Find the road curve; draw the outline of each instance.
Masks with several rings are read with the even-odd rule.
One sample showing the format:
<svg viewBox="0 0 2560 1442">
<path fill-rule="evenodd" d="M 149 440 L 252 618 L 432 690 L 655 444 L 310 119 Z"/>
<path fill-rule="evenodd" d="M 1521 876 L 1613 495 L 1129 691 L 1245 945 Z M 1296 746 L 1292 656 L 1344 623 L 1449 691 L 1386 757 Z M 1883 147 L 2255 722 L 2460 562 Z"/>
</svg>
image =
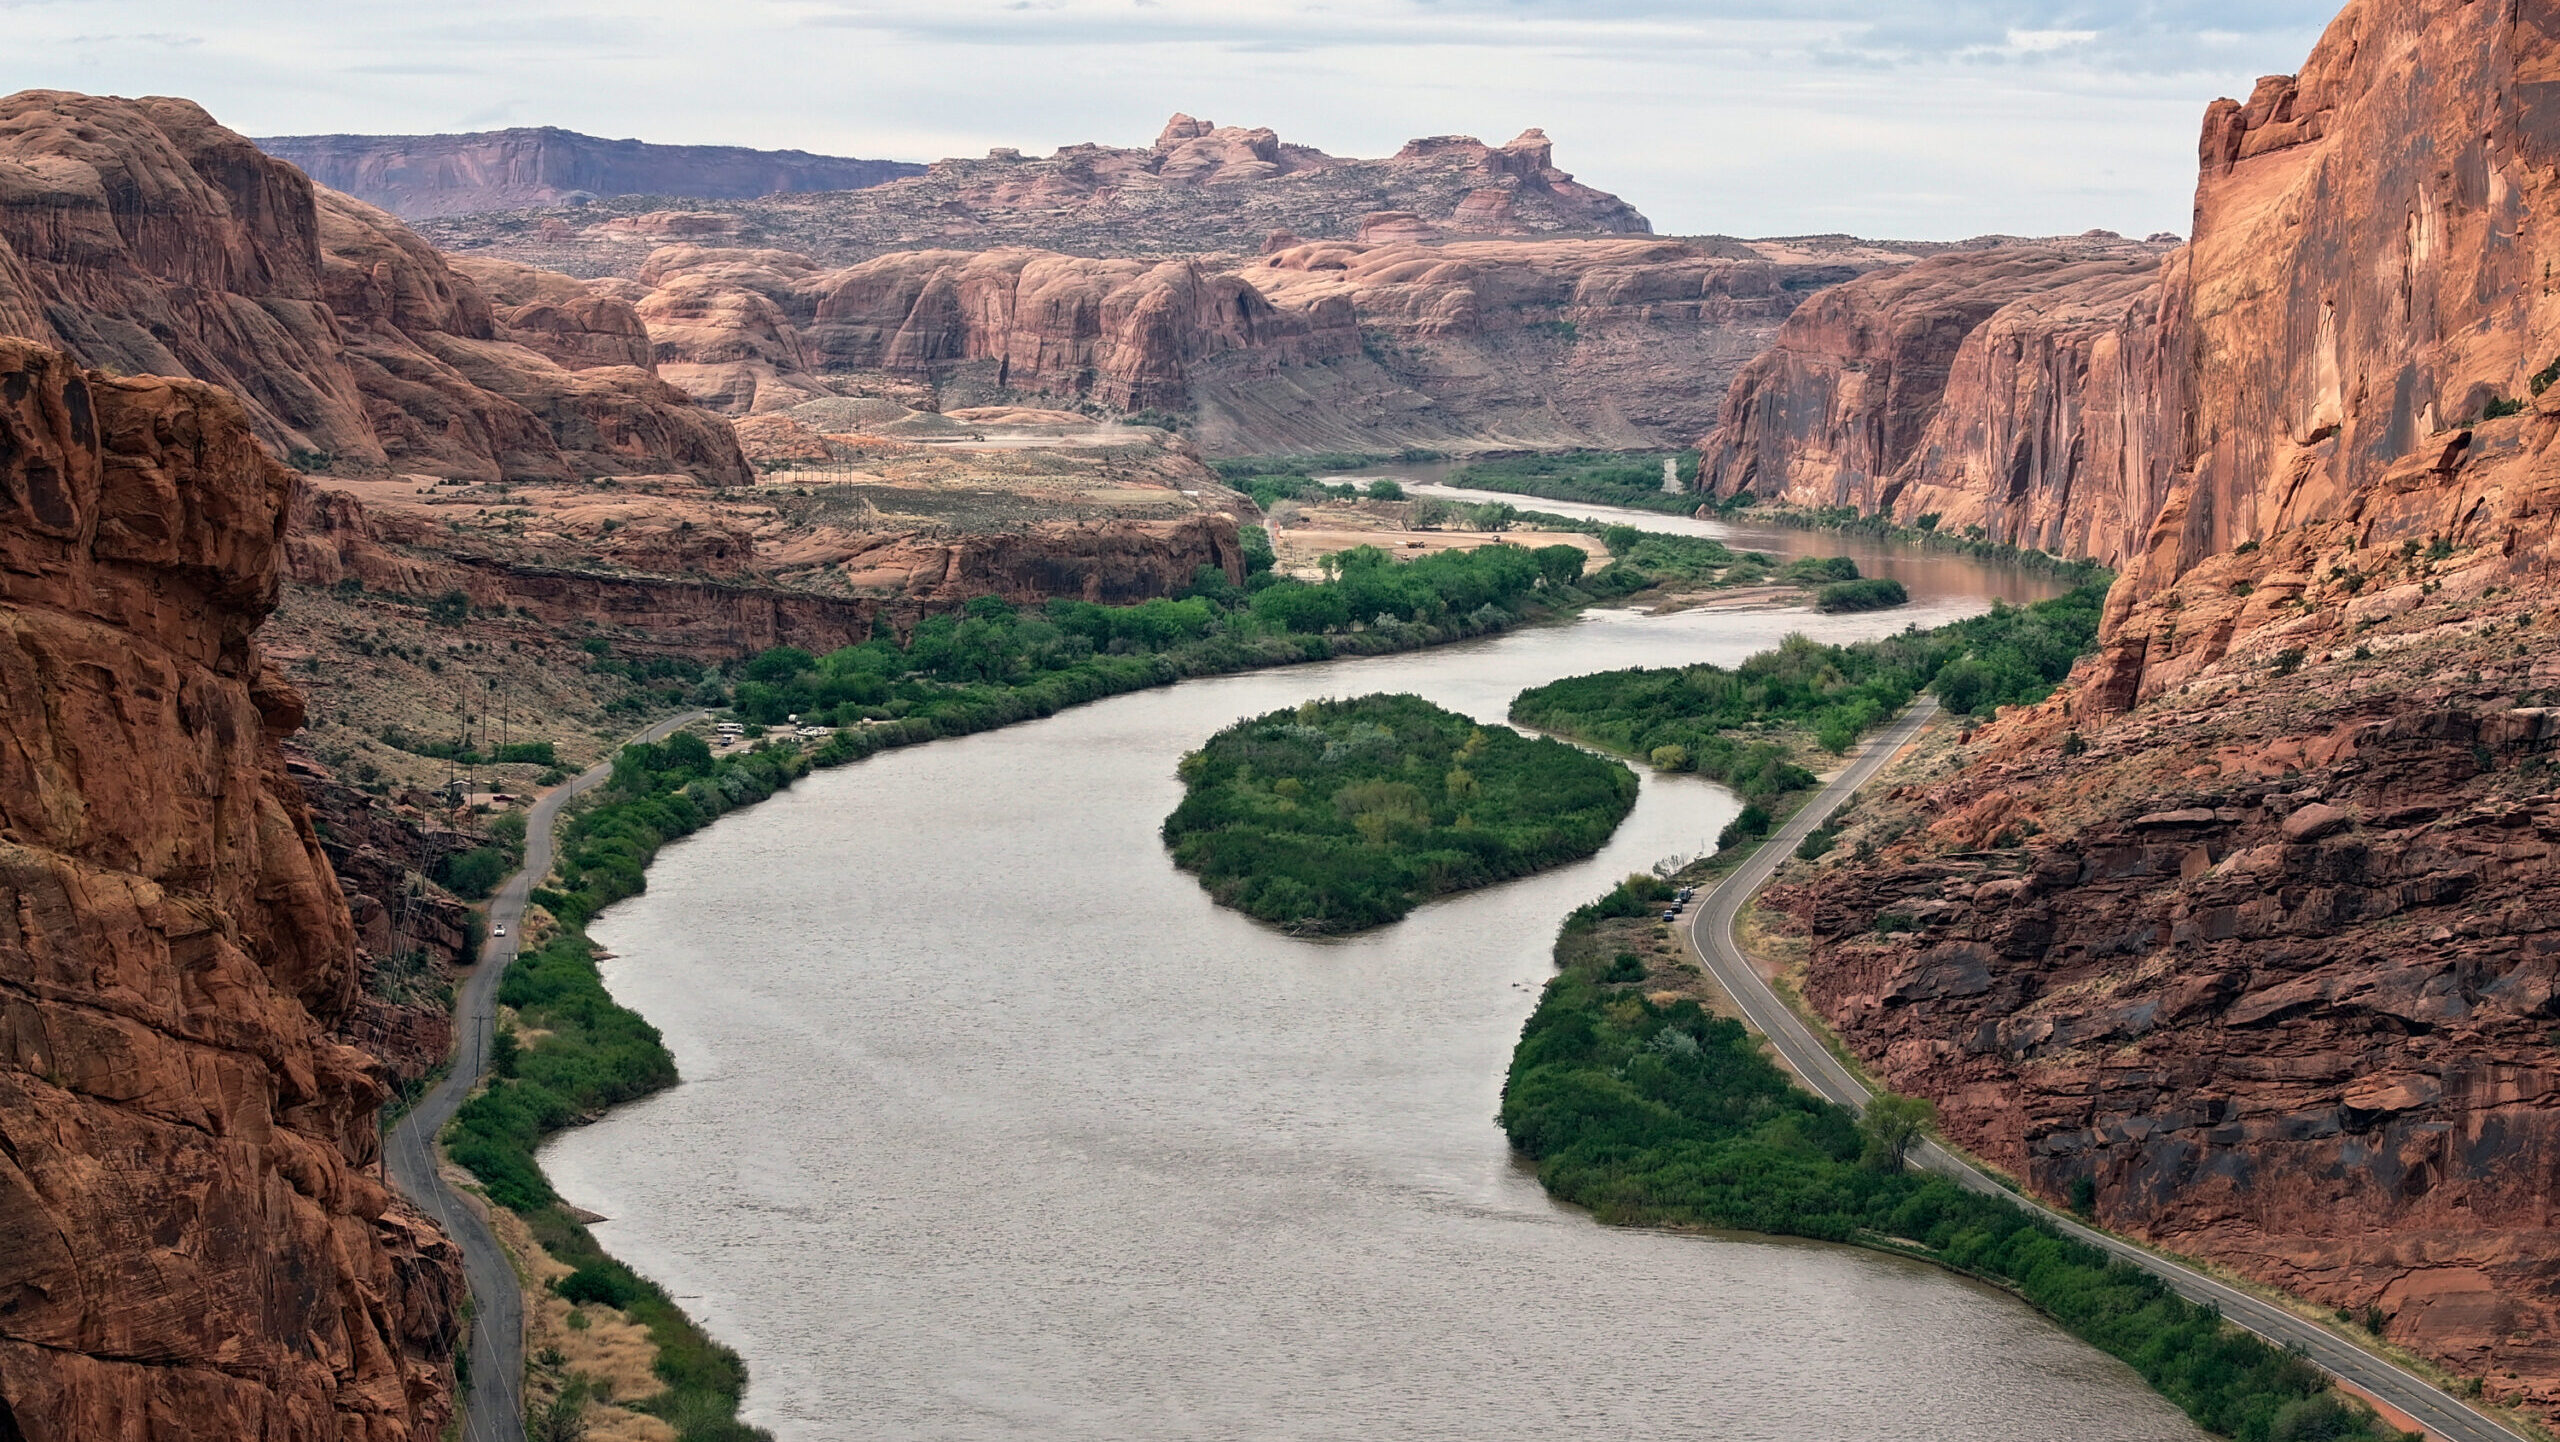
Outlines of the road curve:
<svg viewBox="0 0 2560 1442">
<path fill-rule="evenodd" d="M 520 942 L 521 919 L 534 880 L 548 874 L 553 860 L 555 823 L 565 803 L 611 777 L 610 757 L 539 798 L 528 813 L 524 867 L 506 880 L 489 905 L 490 930 L 477 964 L 463 982 L 455 1011 L 456 1049 L 449 1072 L 390 1132 L 384 1146 L 390 1177 L 401 1192 L 442 1226 L 462 1249 L 468 1286 L 477 1307 L 469 1341 L 471 1388 L 461 1420 L 460 1442 L 523 1442 L 522 1298 L 515 1272 L 487 1223 L 438 1175 L 436 1138 L 476 1085 L 489 1060 L 498 985 Z M 631 739 L 655 742 L 708 712 L 694 711 L 661 721 Z"/>
<path fill-rule="evenodd" d="M 2006 1198 L 2041 1215 L 2064 1233 L 2154 1274 L 2187 1300 L 2217 1306 L 2225 1317 L 2279 1346 L 2296 1348 L 2317 1366 L 2420 1422 L 2430 1436 L 2450 1442 L 2517 1442 L 2517 1434 L 2408 1370 L 2340 1339 L 2317 1324 L 2192 1268 L 2086 1226 L 2070 1216 L 2012 1192 L 1934 1142 L 1924 1142 L 1913 1154 L 1919 1164 L 1979 1193 Z M 1691 921 L 1691 942 L 1718 983 L 1789 1068 L 1824 1097 L 1861 1111 L 1871 1094 L 1751 966 L 1734 932 L 1740 911 L 1809 833 L 1830 817 L 1912 740 L 1939 708 L 1925 697 L 1705 898 Z"/>
</svg>

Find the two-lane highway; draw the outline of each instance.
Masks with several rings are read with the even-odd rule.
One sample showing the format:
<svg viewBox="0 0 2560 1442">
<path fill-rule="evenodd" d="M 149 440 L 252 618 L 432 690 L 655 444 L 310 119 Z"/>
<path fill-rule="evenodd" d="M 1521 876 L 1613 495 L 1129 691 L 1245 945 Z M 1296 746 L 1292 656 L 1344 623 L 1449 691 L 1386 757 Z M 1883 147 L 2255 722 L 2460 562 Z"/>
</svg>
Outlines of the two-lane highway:
<svg viewBox="0 0 2560 1442">
<path fill-rule="evenodd" d="M 2186 1299 L 2219 1307 L 2224 1317 L 2276 1344 L 2297 1349 L 2326 1371 L 2417 1420 L 2431 1436 L 2451 1442 L 2516 1442 L 2516 1433 L 2395 1363 L 2351 1345 L 2317 1324 L 2197 1270 L 2083 1225 L 2065 1214 L 2018 1195 L 1932 1141 L 1914 1150 L 1914 1161 L 1977 1192 L 2002 1197 L 2036 1212 L 2067 1234 L 2155 1274 Z M 1713 977 L 1790 1069 L 1823 1096 L 1861 1111 L 1871 1094 L 1753 968 L 1734 933 L 1740 911 L 1800 844 L 1906 747 L 1937 711 L 1935 700 L 1923 698 L 1705 899 L 1692 920 L 1691 941 Z"/>
<path fill-rule="evenodd" d="M 470 1392 L 462 1419 L 461 1442 L 522 1442 L 522 1307 L 518 1281 L 504 1251 L 482 1217 L 447 1185 L 437 1168 L 436 1138 L 477 1084 L 489 1061 L 498 985 L 519 944 L 522 916 L 533 883 L 551 870 L 556 822 L 565 803 L 610 779 L 610 757 L 539 798 L 528 813 L 524 866 L 498 890 L 487 912 L 491 928 L 476 966 L 464 981 L 455 1014 L 457 1047 L 448 1075 L 395 1126 L 385 1142 L 389 1173 L 398 1188 L 460 1244 L 475 1312 L 469 1344 Z M 631 739 L 635 742 L 657 741 L 708 712 L 696 711 L 662 721 Z"/>
</svg>

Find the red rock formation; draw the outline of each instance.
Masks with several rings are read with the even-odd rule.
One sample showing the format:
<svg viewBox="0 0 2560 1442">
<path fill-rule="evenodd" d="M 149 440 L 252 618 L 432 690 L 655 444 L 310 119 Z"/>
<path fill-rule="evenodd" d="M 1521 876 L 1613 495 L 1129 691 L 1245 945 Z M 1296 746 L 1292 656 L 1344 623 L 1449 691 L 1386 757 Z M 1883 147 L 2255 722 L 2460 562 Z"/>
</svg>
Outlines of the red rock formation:
<svg viewBox="0 0 2560 1442">
<path fill-rule="evenodd" d="M 551 127 L 425 136 L 314 135 L 265 138 L 255 142 L 265 153 L 291 163 L 323 184 L 410 219 L 556 204 L 571 198 L 628 195 L 745 198 L 788 192 L 854 190 L 922 172 L 915 163 L 820 156 L 796 150 L 765 151 L 725 146 L 654 145 L 634 140 L 609 140 Z"/>
<path fill-rule="evenodd" d="M 2022 244 L 1949 252 L 1901 270 L 1873 273 L 1827 291 L 1794 312 L 1769 349 L 1736 375 L 1702 451 L 1703 485 L 1715 495 L 1751 494 L 1809 507 L 1849 506 L 1909 520 L 1933 512 L 1946 527 L 1980 526 L 1995 540 L 2120 562 L 2140 548 L 2182 455 L 2183 354 L 2171 298 L 2186 270 L 2183 256 L 2150 245 L 2108 244 L 2062 250 Z"/>
<path fill-rule="evenodd" d="M 946 537 L 875 531 L 825 532 L 796 538 L 781 562 L 800 574 L 825 574 L 860 593 L 845 595 L 691 576 L 610 573 L 452 552 L 422 523 L 375 518 L 354 497 L 313 486 L 298 501 L 287 544 L 290 575 L 320 588 L 352 580 L 373 591 L 418 597 L 463 590 L 476 606 L 508 607 L 549 626 L 595 622 L 636 632 L 640 649 L 722 660 L 783 644 L 822 653 L 867 640 L 881 624 L 903 636 L 925 615 L 955 609 L 978 596 L 997 595 L 1024 605 L 1063 595 L 1114 605 L 1132 603 L 1187 590 L 1201 565 L 1218 567 L 1241 584 L 1245 560 L 1233 518 L 1206 512 L 1174 521 L 1052 522 L 1013 531 Z"/>
<path fill-rule="evenodd" d="M 736 243 L 791 248 L 834 268 L 896 251 L 1037 247 L 1075 254 L 1178 258 L 1200 253 L 1251 254 L 1275 228 L 1310 238 L 1354 239 L 1364 216 L 1381 210 L 1410 211 L 1424 224 L 1454 234 L 1537 236 L 1650 234 L 1650 224 L 1633 207 L 1555 167 L 1548 137 L 1535 129 L 1498 148 L 1461 135 L 1416 140 L 1386 159 L 1343 158 L 1284 141 L 1269 129 L 1223 126 L 1177 114 L 1149 147 L 1070 144 L 1043 158 L 1000 146 L 981 158 L 939 160 L 924 173 L 861 189 L 819 194 L 778 194 L 673 213 L 642 200 L 580 207 L 541 217 L 574 235 L 550 234 L 515 217 L 448 216 L 425 224 L 448 250 L 495 247 L 520 260 L 574 253 L 582 262 L 625 275 L 640 258 L 636 243 L 737 236 Z"/>
<path fill-rule="evenodd" d="M 838 372 L 884 373 L 995 393 L 1027 393 L 1193 412 L 1202 444 L 1229 452 L 1395 448 L 1404 445 L 1513 446 L 1646 445 L 1693 433 L 1707 417 L 1699 380 L 1729 373 L 1762 345 L 1806 291 L 1856 272 L 1841 265 L 1767 262 L 1748 247 L 1646 239 L 1381 244 L 1290 243 L 1250 261 L 1094 259 L 1026 249 L 902 252 L 831 272 L 792 252 L 664 247 L 640 270 L 635 290 L 664 374 L 707 402 L 733 411 L 776 412 L 834 393 Z"/>
<path fill-rule="evenodd" d="M 183 100 L 128 101 L 31 90 L 0 102 L 0 327 L 112 370 L 198 377 L 239 395 L 259 436 L 286 456 L 325 456 L 340 465 L 488 479 L 685 471 L 722 483 L 744 482 L 749 473 L 724 425 L 648 374 L 627 343 L 641 323 L 602 298 L 524 320 L 530 346 L 502 336 L 487 295 L 398 222 L 360 202 L 322 190 Z"/>
<path fill-rule="evenodd" d="M 2049 1197 L 2086 1178 L 2105 1219 L 2384 1323 L 2389 1337 L 2560 1418 L 2560 1061 L 2553 919 L 2560 812 L 2550 787 L 2560 675 L 2548 595 L 2560 565 L 2560 391 L 2547 385 L 2560 331 L 2539 279 L 2560 255 L 2550 223 L 2560 151 L 2544 78 L 2560 71 L 2560 19 L 2548 7 L 2358 1 L 2330 29 L 2304 70 L 2208 114 L 2194 240 L 2162 286 L 2170 480 L 2108 606 L 2101 657 L 2055 700 L 1978 732 L 1965 769 L 1862 808 L 1874 859 L 1833 865 L 1785 899 L 1816 937 L 1806 994 L 1896 1086 L 1939 1097 L 1956 1138 L 2017 1169 Z M 1953 386 L 1929 433 L 1956 427 Z"/>
<path fill-rule="evenodd" d="M 451 1345 L 461 1290 L 457 1253 L 369 1177 L 380 1088 L 368 1056 L 331 1038 L 356 996 L 350 917 L 276 745 L 300 723 L 300 700 L 262 665 L 252 634 L 275 600 L 290 475 L 264 456 L 233 398 L 197 382 L 111 379 L 21 342 L 0 340 L 0 467 L 9 513 L 0 523 L 0 687 L 10 744 L 0 762 L 0 884 L 9 894 L 0 954 L 0 1317 L 0 1429 L 33 1442 L 207 1436 L 426 1442 L 451 1414 Z"/>
</svg>

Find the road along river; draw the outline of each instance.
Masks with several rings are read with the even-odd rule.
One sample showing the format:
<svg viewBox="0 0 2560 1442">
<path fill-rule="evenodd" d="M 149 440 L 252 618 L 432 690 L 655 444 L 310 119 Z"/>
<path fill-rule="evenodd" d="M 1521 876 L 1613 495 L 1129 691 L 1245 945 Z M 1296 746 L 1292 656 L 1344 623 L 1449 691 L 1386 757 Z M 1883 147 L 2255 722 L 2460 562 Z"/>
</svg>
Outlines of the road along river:
<svg viewBox="0 0 2560 1442">
<path fill-rule="evenodd" d="M 686 1082 L 552 1142 L 542 1161 L 566 1196 L 613 1218 L 596 1230 L 616 1253 L 666 1284 L 755 1368 L 745 1416 L 786 1438 L 1650 1438 L 2190 1442 L 2201 1435 L 2132 1374 L 2005 1295 L 1903 1259 L 1810 1244 L 1607 1228 L 1549 1201 L 1494 1125 L 1500 1082 L 1562 915 L 1629 870 L 1704 847 L 1737 805 L 1704 782 L 1647 776 L 1636 812 L 1593 861 L 1424 907 L 1401 924 L 1343 941 L 1292 940 L 1217 907 L 1168 861 L 1155 829 L 1178 798 L 1175 761 L 1235 718 L 1318 697 L 1404 689 L 1495 723 L 1522 686 L 1619 665 L 1738 661 L 1794 630 L 1842 640 L 1970 613 L 2013 578 L 1984 575 L 1930 587 L 1906 610 L 1842 618 L 1787 612 L 1608 613 L 1435 651 L 1219 679 L 1117 698 L 1022 727 L 897 752 L 818 776 L 661 854 L 647 891 L 599 920 L 613 993 L 664 1029 Z"/>
</svg>

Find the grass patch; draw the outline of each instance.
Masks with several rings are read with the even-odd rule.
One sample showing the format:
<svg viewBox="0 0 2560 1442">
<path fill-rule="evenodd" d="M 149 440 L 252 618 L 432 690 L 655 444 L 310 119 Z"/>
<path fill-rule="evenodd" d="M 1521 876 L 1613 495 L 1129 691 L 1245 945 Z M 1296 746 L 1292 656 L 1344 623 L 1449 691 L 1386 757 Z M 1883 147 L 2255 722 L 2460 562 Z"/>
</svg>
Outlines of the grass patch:
<svg viewBox="0 0 2560 1442">
<path fill-rule="evenodd" d="M 1376 695 L 1348 701 L 1315 701 L 1231 725 L 1181 762 L 1187 796 L 1162 827 L 1177 864 L 1196 875 L 1218 901 L 1293 930 L 1344 931 L 1395 921 L 1432 896 L 1479 887 L 1591 855 L 1632 808 L 1637 782 L 1628 767 L 1556 741 L 1486 727 L 1410 695 Z"/>
</svg>

